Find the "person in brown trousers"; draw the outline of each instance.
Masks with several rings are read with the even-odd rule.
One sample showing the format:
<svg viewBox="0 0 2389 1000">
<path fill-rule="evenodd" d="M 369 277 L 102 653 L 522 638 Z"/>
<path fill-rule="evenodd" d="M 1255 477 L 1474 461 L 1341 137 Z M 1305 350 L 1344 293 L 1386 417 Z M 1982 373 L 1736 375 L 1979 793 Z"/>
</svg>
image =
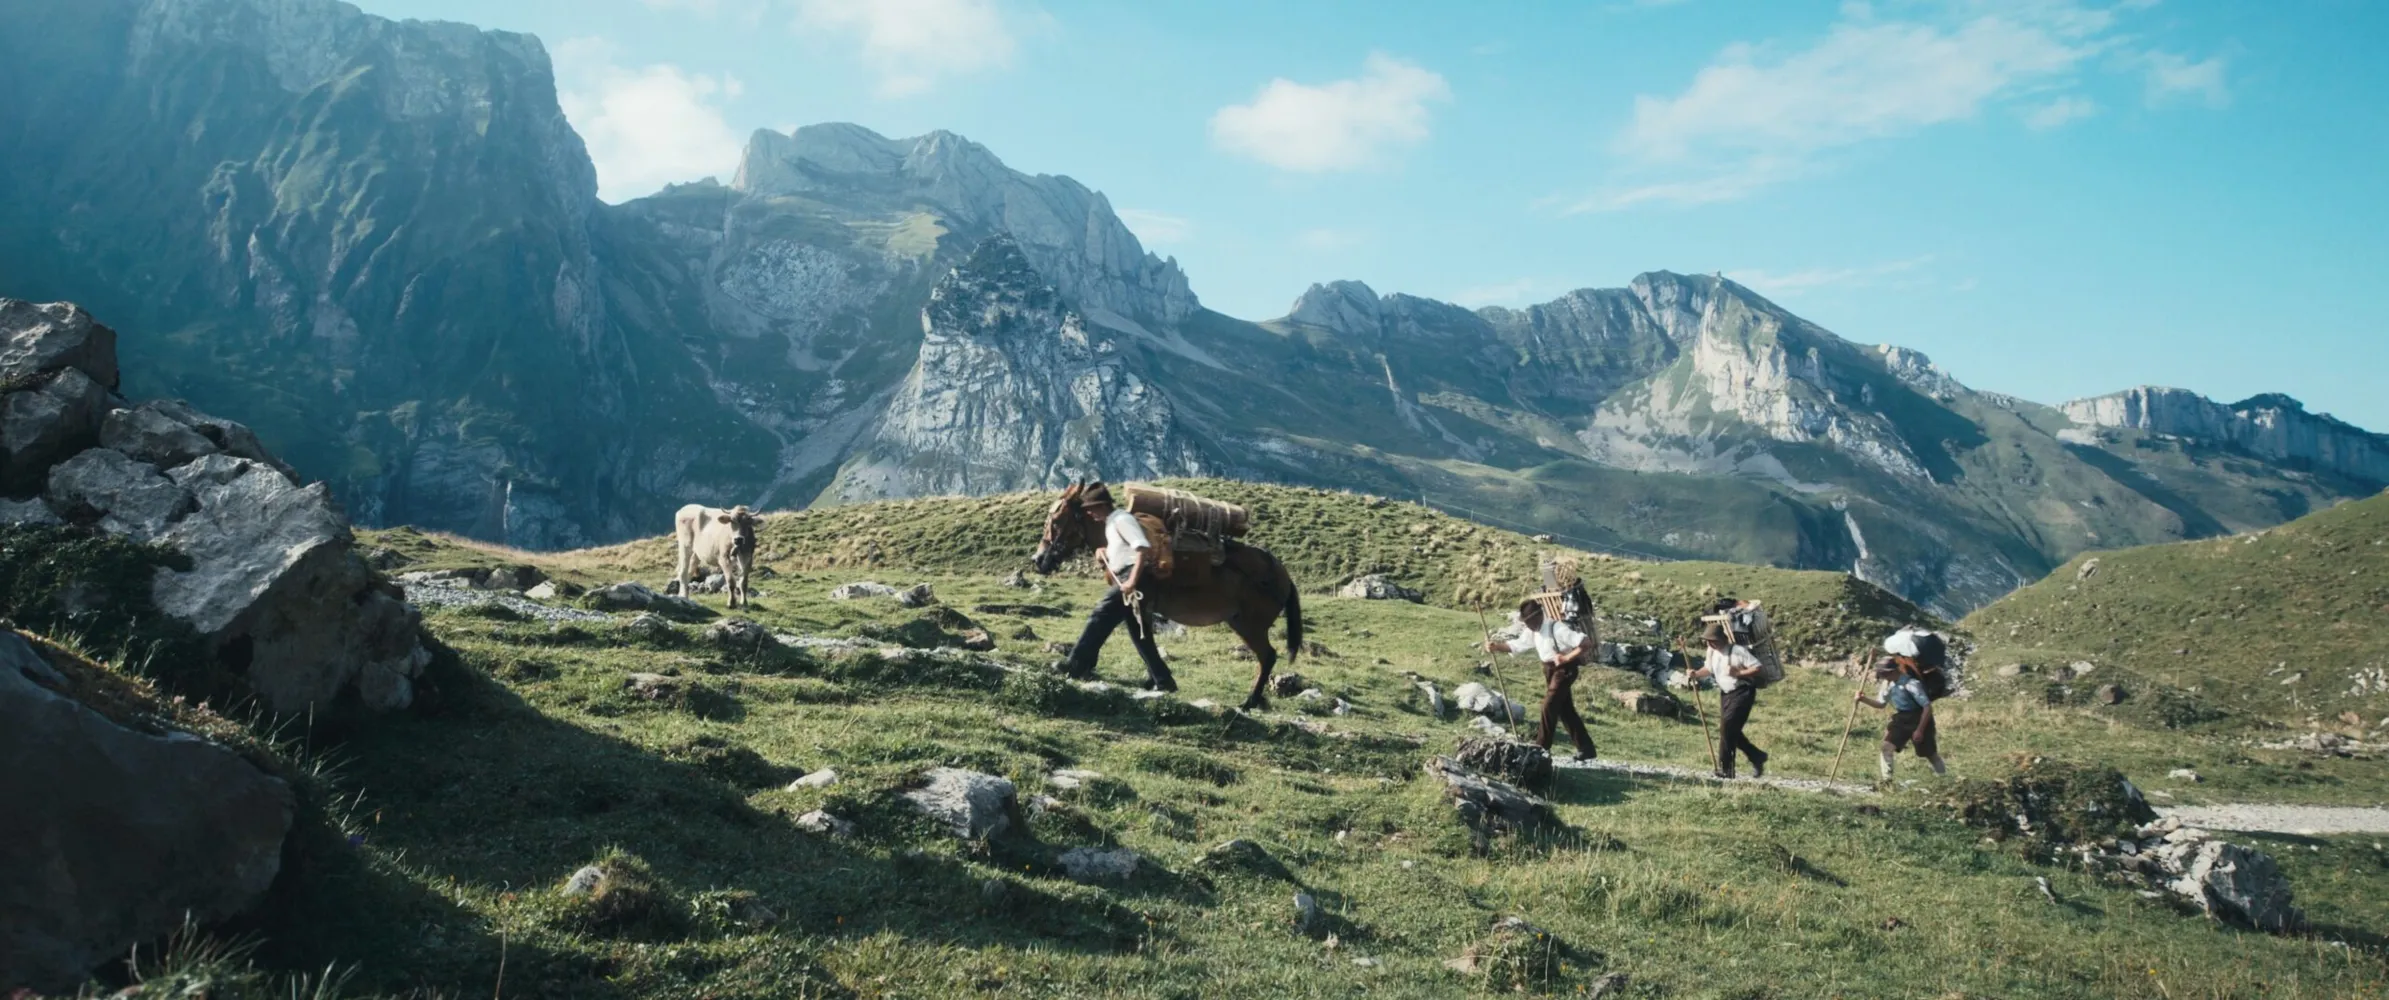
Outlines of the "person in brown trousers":
<svg viewBox="0 0 2389 1000">
<path fill-rule="evenodd" d="M 1595 649 L 1588 636 L 1564 622 L 1548 619 L 1539 600 L 1529 599 L 1520 604 L 1518 615 L 1527 636 L 1518 640 L 1488 642 L 1488 651 L 1508 653 L 1525 651 L 1522 647 L 1531 639 L 1532 648 L 1543 664 L 1546 692 L 1541 707 L 1537 745 L 1548 750 L 1553 742 L 1555 724 L 1565 726 L 1577 749 L 1576 760 L 1596 759 L 1598 751 L 1574 702 L 1572 690 L 1584 662 L 1592 657 Z"/>
</svg>

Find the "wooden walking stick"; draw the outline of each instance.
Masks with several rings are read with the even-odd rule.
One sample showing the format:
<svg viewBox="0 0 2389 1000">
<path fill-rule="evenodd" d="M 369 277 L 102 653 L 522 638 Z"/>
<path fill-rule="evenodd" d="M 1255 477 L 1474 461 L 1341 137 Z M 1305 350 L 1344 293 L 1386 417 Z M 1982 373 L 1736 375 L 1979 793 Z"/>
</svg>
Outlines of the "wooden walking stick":
<svg viewBox="0 0 2389 1000">
<path fill-rule="evenodd" d="M 1705 742 L 1709 751 L 1709 760 L 1713 770 L 1717 765 L 1718 756 L 1715 736 L 1712 733 L 1707 719 L 1698 681 L 1689 677 L 1692 670 L 1688 647 L 1680 637 L 1678 645 L 1679 656 L 1683 658 L 1688 682 L 1691 686 L 1697 714 L 1702 722 Z"/>
<path fill-rule="evenodd" d="M 1838 779 L 1838 771 L 1846 751 L 1858 706 L 1857 696 L 1862 694 L 1868 675 L 1867 669 L 1862 667 L 1857 681 L 1841 740 L 1834 764 L 1828 778 L 1828 785 Z"/>
<path fill-rule="evenodd" d="M 1505 689 L 1496 693 L 1504 700 L 1501 709 L 1503 731 L 1505 735 L 1514 735 L 1511 728 L 1513 721 L 1509 706 L 1517 702 L 1508 694 L 1506 678 L 1499 669 L 1499 659 L 1493 659 L 1488 661 L 1493 679 Z M 1485 644 L 1486 654 L 1490 657 L 1494 655 L 1490 648 L 1493 641 L 1490 632 L 1489 621 L 1482 606 L 1474 605 L 1480 620 L 1480 625 Z"/>
</svg>

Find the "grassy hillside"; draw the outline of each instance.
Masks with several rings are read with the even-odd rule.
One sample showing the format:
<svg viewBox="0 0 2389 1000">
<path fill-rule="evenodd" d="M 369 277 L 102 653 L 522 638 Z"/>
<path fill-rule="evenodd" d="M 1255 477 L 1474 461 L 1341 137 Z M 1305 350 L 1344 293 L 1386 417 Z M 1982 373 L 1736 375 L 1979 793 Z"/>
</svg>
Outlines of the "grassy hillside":
<svg viewBox="0 0 2389 1000">
<path fill-rule="evenodd" d="M 2389 495 L 2334 506 L 2271 530 L 2229 537 L 2100 553 L 2075 559 L 2049 576 L 1973 614 L 1963 623 L 1983 641 L 1986 661 L 2037 668 L 2019 681 L 2045 685 L 2056 667 L 2087 661 L 2096 669 L 2072 687 L 2119 682 L 2163 722 L 2197 724 L 2218 710 L 2301 727 L 2311 724 L 2357 732 L 2377 729 L 2389 705 L 2389 568 Z"/>
<path fill-rule="evenodd" d="M 1463 520 L 1420 505 L 1346 492 L 1217 480 L 1173 480 L 1167 484 L 1247 506 L 1253 511 L 1253 541 L 1285 561 L 1306 593 L 1329 593 L 1360 574 L 1385 573 L 1423 592 L 1436 607 L 1502 610 L 1536 587 L 1542 559 L 1573 557 L 1604 615 L 1612 640 L 1657 642 L 1639 623 L 1659 619 L 1676 635 L 1719 593 L 1759 598 L 1778 611 L 1787 648 L 1796 656 L 1840 660 L 1896 626 L 1926 617 L 1901 599 L 1841 574 L 1704 562 L 1648 563 L 1609 559 Z M 974 498 L 942 498 L 819 508 L 769 515 L 760 533 L 761 562 L 779 572 L 845 572 L 851 576 L 923 574 L 1000 575 L 1027 569 L 1053 493 L 1033 493 Z M 540 559 L 585 585 L 668 577 L 673 552 L 669 538 L 657 538 Z M 436 567 L 498 551 L 440 546 L 426 536 L 403 531 L 371 534 L 376 543 L 414 554 Z M 1091 562 L 1069 571 L 1093 574 Z"/>
<path fill-rule="evenodd" d="M 2389 858 L 2371 838 L 2256 837 L 2287 871 L 2314 928 L 2293 937 L 2237 932 L 1957 824 L 1932 799 L 1953 786 L 1909 768 L 1894 793 L 1870 800 L 1565 772 L 1550 793 L 1564 827 L 1477 848 L 1420 765 L 1475 730 L 1430 714 L 1412 679 L 1532 688 L 1532 664 L 1510 658 L 1479 674 L 1475 614 L 1443 596 L 1429 605 L 1340 599 L 1325 593 L 1352 571 L 1379 567 L 1442 592 L 1520 585 L 1539 545 L 1368 497 L 1203 482 L 1202 490 L 1248 502 L 1310 587 L 1311 649 L 1293 666 L 1323 697 L 1279 699 L 1270 713 L 1227 713 L 1252 671 L 1223 629 L 1164 636 L 1184 693 L 1148 701 L 1072 686 L 1040 670 L 1100 590 L 1084 573 L 1007 587 L 1033 533 L 1039 498 L 879 504 L 772 518 L 754 621 L 807 641 L 787 648 L 718 644 L 697 624 L 634 628 L 629 614 L 555 622 L 496 605 L 430 606 L 426 624 L 449 648 L 428 673 L 419 708 L 310 753 L 309 840 L 253 935 L 258 972 L 222 960 L 183 961 L 227 1000 L 280 996 L 291 977 L 347 971 L 347 995 L 650 998 L 1582 996 L 1673 997 L 2382 997 L 2389 973 Z M 2384 782 L 2366 762 L 2306 762 L 2019 698 L 1979 697 L 1948 703 L 1943 745 L 1958 776 L 1999 775 L 2014 751 L 2100 760 L 2179 800 L 2380 801 Z M 1620 620 L 1632 606 L 1683 617 L 1707 586 L 1767 599 L 1812 646 L 1873 634 L 1906 611 L 1826 574 L 1592 561 L 1586 574 Z M 1783 776 L 1825 777 L 1849 720 L 1850 681 L 1798 669 L 1764 696 L 1751 730 Z M 526 563 L 586 585 L 662 577 L 669 549 L 658 541 L 560 555 L 529 554 L 402 529 L 364 534 L 411 570 Z M 1699 766 L 1707 753 L 1704 721 L 1628 714 L 1610 696 L 1643 688 L 1639 675 L 1594 668 L 1577 689 L 1605 758 Z M 985 770 L 1019 786 L 1020 829 L 982 842 L 959 842 L 909 811 L 900 796 L 937 765 Z M 1058 859 L 1076 847 L 1134 850 L 1142 861 L 1125 882 L 1073 882 Z M 933 585 L 940 604 L 918 611 L 885 599 L 829 601 L 830 588 L 860 578 Z M 908 648 L 972 626 L 998 637 L 986 656 Z M 1867 774 L 1880 715 L 1858 716 L 1843 779 Z M 852 838 L 807 832 L 797 820 L 820 808 L 858 825 Z M 1099 668 L 1116 681 L 1139 675 L 1125 642 L 1113 642 Z M 596 894 L 565 895 L 566 878 L 585 865 L 605 873 Z M 829 787 L 790 787 L 794 778 L 828 767 L 840 775 Z M 1505 937 L 1494 925 L 1513 916 L 1548 934 Z M 1064 767 L 1101 773 L 1075 789 L 1053 778 Z M 1307 930 L 1295 922 L 1297 892 L 1320 906 Z M 149 996 L 181 995 L 153 963 Z M 2164 781 L 2179 766 L 2209 775 L 2194 787 Z"/>
</svg>

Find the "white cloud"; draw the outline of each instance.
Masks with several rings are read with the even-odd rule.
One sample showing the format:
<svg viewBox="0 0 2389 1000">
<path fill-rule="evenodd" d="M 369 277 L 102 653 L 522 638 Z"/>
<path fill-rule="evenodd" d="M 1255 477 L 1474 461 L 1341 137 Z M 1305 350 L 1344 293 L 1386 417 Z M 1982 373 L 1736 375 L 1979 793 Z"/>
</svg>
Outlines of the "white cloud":
<svg viewBox="0 0 2389 1000">
<path fill-rule="evenodd" d="M 1429 136 L 1430 104 L 1448 101 L 1452 92 L 1443 77 L 1417 65 L 1379 53 L 1368 56 L 1361 76 L 1314 86 L 1277 77 L 1261 88 L 1250 103 L 1223 107 L 1210 120 L 1211 137 L 1218 147 L 1284 170 L 1313 173 L 1352 170 L 1379 164 L 1392 149 L 1419 144 Z"/>
<path fill-rule="evenodd" d="M 742 90 L 735 78 L 690 74 L 673 65 L 660 63 L 634 68 L 619 64 L 619 48 L 601 38 L 570 39 L 556 46 L 553 55 L 562 110 L 585 143 L 597 170 L 600 198 L 615 203 L 650 194 L 666 184 L 724 175 L 734 168 L 742 149 L 742 137 L 727 124 L 721 105 Z"/>
<path fill-rule="evenodd" d="M 1194 227 L 1191 220 L 1181 216 L 1153 210 L 1128 208 L 1118 210 L 1116 214 L 1138 238 L 1139 242 L 1149 247 L 1184 243 L 1192 236 Z"/>
<path fill-rule="evenodd" d="M 2045 130 L 2057 128 L 2074 121 L 2089 117 L 2096 113 L 2098 107 L 2091 99 L 2075 96 L 2065 96 L 2025 112 L 2023 119 L 2027 126 L 2035 130 Z"/>
<path fill-rule="evenodd" d="M 1899 7 L 1929 15 L 1901 20 L 1881 20 L 1869 4 L 1849 3 L 1823 39 L 1800 49 L 1737 42 L 1718 53 L 1679 94 L 1637 97 L 1631 121 L 1610 143 L 1619 163 L 1608 184 L 1591 195 L 1566 202 L 1569 212 L 1604 211 L 1649 204 L 1696 204 L 1734 200 L 1816 170 L 1837 151 L 1979 116 L 1987 108 L 2038 98 L 2041 106 L 2024 116 L 2032 127 L 2052 127 L 2096 110 L 2088 100 L 2063 96 L 2092 57 L 2124 44 L 2111 9 L 2086 7 L 2074 0 L 1948 0 L 1937 5 Z"/>
<path fill-rule="evenodd" d="M 1787 296 L 1827 287 L 1867 287 L 1882 283 L 1885 279 L 1914 272 L 1932 262 L 1931 254 L 1863 266 L 1834 268 L 1824 267 L 1781 272 L 1762 269 L 1742 269 L 1725 271 L 1726 277 L 1745 286 L 1770 294 Z"/>
<path fill-rule="evenodd" d="M 879 93 L 886 98 L 924 94 L 944 78 L 1009 66 L 1017 45 L 1012 27 L 994 0 L 798 0 L 797 30 L 853 36 L 860 42 L 861 59 L 879 75 Z"/>
<path fill-rule="evenodd" d="M 2183 55 L 2164 52 L 2150 52 L 2145 55 L 2147 98 L 2153 104 L 2179 97 L 2197 98 L 2210 107 L 2220 108 L 2229 104 L 2230 96 L 2225 78 L 2225 60 L 2220 55 L 2196 62 Z"/>
</svg>

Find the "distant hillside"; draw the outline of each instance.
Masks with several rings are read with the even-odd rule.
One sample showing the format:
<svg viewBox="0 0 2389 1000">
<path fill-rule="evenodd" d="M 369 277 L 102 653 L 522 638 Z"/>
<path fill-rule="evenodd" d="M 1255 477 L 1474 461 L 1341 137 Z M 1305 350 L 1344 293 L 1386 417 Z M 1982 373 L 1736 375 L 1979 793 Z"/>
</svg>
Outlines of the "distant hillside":
<svg viewBox="0 0 2389 1000">
<path fill-rule="evenodd" d="M 2353 712 L 2366 728 L 2378 725 L 2389 710 L 2389 494 L 2339 505 L 2273 529 L 2230 537 L 2101 553 L 2076 559 L 2042 580 L 1978 611 L 1963 621 L 1986 645 L 1986 657 L 2050 668 L 2082 660 L 2094 664 L 2091 684 L 2121 673 L 2189 691 L 2215 706 L 2293 724 L 2315 722 L 2343 728 L 2342 713 Z"/>
<path fill-rule="evenodd" d="M 1215 480 L 1172 480 L 1165 483 L 1250 507 L 1255 525 L 1250 541 L 1283 558 L 1306 593 L 1330 593 L 1360 574 L 1383 573 L 1425 594 L 1426 603 L 1452 609 L 1488 608 L 1495 616 L 1536 588 L 1541 561 L 1556 556 L 1576 559 L 1602 613 L 1608 640 L 1656 642 L 1642 623 L 1653 618 L 1678 636 L 1718 593 L 1762 600 L 1775 611 L 1788 651 L 1797 656 L 1840 660 L 1896 626 L 1929 618 L 1908 602 L 1845 574 L 1704 562 L 1642 563 L 1591 555 L 1460 519 L 1411 503 L 1338 491 Z M 995 575 L 1026 569 L 1054 494 L 1041 492 L 852 504 L 768 516 L 760 538 L 762 562 L 783 572 L 855 571 L 856 578 L 878 574 L 896 583 L 905 573 Z M 661 537 L 553 557 L 542 565 L 592 584 L 668 575 L 673 543 Z M 381 532 L 372 542 L 401 549 L 429 568 L 487 563 L 487 553 L 433 545 L 410 533 Z M 1082 561 L 1065 572 L 1091 575 L 1092 563 Z"/>
</svg>

